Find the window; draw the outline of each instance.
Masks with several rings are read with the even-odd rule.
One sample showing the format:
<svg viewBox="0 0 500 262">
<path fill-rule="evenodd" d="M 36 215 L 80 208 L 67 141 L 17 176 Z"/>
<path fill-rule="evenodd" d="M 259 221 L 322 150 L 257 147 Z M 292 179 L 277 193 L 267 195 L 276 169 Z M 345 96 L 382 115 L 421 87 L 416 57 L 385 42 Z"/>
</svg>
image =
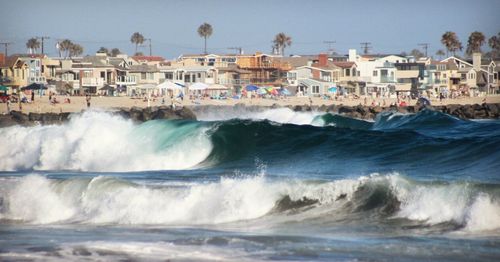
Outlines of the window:
<svg viewBox="0 0 500 262">
<path fill-rule="evenodd" d="M 145 78 L 147 77 L 145 72 L 141 72 L 141 79 L 143 80 L 147 79 Z"/>
<path fill-rule="evenodd" d="M 198 73 L 198 76 L 196 77 L 201 78 L 201 73 Z"/>
<path fill-rule="evenodd" d="M 312 86 L 312 93 L 317 94 L 319 93 L 319 86 Z"/>
<path fill-rule="evenodd" d="M 350 76 L 350 72 L 351 70 L 350 69 L 346 69 L 345 72 L 345 73 L 346 76 Z"/>
<path fill-rule="evenodd" d="M 373 71 L 373 75 L 375 78 L 378 74 L 378 71 L 376 70 Z"/>
<path fill-rule="evenodd" d="M 185 74 L 185 82 L 191 82 L 191 75 L 187 74 L 186 76 Z"/>
<path fill-rule="evenodd" d="M 173 80 L 173 73 L 171 72 L 166 72 L 165 74 L 165 78 L 171 80 Z"/>
</svg>

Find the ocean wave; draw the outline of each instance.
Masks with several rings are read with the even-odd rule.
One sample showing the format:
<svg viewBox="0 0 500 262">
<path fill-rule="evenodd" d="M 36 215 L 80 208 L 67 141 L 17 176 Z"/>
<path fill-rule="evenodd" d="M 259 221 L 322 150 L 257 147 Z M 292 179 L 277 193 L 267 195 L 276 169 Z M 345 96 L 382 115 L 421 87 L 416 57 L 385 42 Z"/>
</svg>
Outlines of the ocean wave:
<svg viewBox="0 0 500 262">
<path fill-rule="evenodd" d="M 297 180 L 277 181 L 269 179 L 262 175 L 237 178 L 221 178 L 218 182 L 192 184 L 184 186 L 156 185 L 141 185 L 116 178 L 99 176 L 89 179 L 78 178 L 63 180 L 49 179 L 39 175 L 34 175 L 2 181 L 0 189 L 0 219 L 32 224 L 122 224 L 189 225 L 231 223 L 241 221 L 258 221 L 263 218 L 269 223 L 283 223 L 287 221 L 321 220 L 328 225 L 356 220 L 360 223 L 367 219 L 379 221 L 400 221 L 399 227 L 407 225 L 433 226 L 452 225 L 445 230 L 469 232 L 498 231 L 500 227 L 500 185 L 465 182 L 418 182 L 397 174 L 387 175 L 375 175 L 353 179 L 345 179 L 326 182 Z"/>
</svg>

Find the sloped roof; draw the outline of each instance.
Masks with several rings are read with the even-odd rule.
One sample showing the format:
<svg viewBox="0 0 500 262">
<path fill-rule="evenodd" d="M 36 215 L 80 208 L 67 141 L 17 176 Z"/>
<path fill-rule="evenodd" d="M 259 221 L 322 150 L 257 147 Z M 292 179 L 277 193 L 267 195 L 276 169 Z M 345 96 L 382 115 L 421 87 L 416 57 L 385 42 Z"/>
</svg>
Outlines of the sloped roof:
<svg viewBox="0 0 500 262">
<path fill-rule="evenodd" d="M 137 61 L 141 61 L 156 62 L 162 62 L 166 60 L 163 57 L 159 56 L 132 56 L 132 60 L 133 59 Z"/>
<path fill-rule="evenodd" d="M 354 65 L 356 64 L 353 62 L 331 62 L 335 65 L 342 68 L 350 68 Z"/>
<path fill-rule="evenodd" d="M 130 67 L 130 71 L 133 72 L 159 72 L 158 68 L 156 66 L 150 65 L 142 64 L 140 65 L 131 65 Z"/>
<path fill-rule="evenodd" d="M 14 67 L 19 58 L 19 56 L 17 55 L 13 55 L 5 58 L 5 60 L 3 64 L 0 64 L 0 67 Z"/>
</svg>

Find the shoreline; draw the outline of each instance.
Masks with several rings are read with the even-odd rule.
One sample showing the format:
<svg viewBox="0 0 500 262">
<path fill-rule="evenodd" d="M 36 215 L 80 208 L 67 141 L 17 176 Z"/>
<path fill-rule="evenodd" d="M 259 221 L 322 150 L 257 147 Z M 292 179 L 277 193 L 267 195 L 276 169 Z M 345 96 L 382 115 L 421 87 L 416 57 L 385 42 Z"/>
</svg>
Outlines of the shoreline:
<svg viewBox="0 0 500 262">
<path fill-rule="evenodd" d="M 239 103 L 232 105 L 215 105 L 211 104 L 203 105 L 188 105 L 174 109 L 168 106 L 139 107 L 135 106 L 130 108 L 122 107 L 116 108 L 98 109 L 105 112 L 109 112 L 137 122 L 142 122 L 159 119 L 182 119 L 197 120 L 197 113 L 212 111 L 228 111 L 233 110 L 237 112 L 245 111 L 254 112 L 258 112 L 271 109 L 287 108 L 296 112 L 310 112 L 312 111 L 336 114 L 352 118 L 366 120 L 374 120 L 379 113 L 386 112 L 396 112 L 404 114 L 410 114 L 419 112 L 426 109 L 444 113 L 463 119 L 500 119 L 500 103 L 494 103 L 472 104 L 465 105 L 455 104 L 428 106 L 411 105 L 403 107 L 389 106 L 384 107 L 378 106 L 363 106 L 361 105 L 351 106 L 340 104 L 323 105 L 319 106 L 315 105 L 290 105 L 282 106 L 276 103 L 269 106 L 265 105 L 248 105 L 244 103 Z M 14 110 L 7 114 L 0 114 L 0 128 L 16 125 L 29 126 L 40 124 L 44 125 L 57 124 L 61 124 L 68 121 L 71 115 L 84 113 L 85 110 L 73 112 L 62 112 L 58 113 L 50 112 L 43 113 L 31 112 L 26 113 Z"/>
</svg>

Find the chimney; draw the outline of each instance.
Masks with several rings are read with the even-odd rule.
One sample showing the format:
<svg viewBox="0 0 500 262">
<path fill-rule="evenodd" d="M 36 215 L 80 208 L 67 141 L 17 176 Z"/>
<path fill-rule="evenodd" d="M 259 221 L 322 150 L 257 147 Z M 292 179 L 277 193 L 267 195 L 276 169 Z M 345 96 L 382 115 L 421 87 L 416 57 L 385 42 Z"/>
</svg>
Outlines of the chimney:
<svg viewBox="0 0 500 262">
<path fill-rule="evenodd" d="M 356 62 L 356 56 L 357 58 L 356 49 L 349 49 L 349 61 L 352 62 Z"/>
<path fill-rule="evenodd" d="M 475 52 L 477 53 L 473 53 L 473 67 L 474 69 L 479 70 L 481 66 L 481 53 Z"/>
<path fill-rule="evenodd" d="M 319 66 L 327 66 L 328 62 L 328 58 L 327 54 L 319 54 L 318 59 L 319 60 L 318 63 Z"/>
</svg>

